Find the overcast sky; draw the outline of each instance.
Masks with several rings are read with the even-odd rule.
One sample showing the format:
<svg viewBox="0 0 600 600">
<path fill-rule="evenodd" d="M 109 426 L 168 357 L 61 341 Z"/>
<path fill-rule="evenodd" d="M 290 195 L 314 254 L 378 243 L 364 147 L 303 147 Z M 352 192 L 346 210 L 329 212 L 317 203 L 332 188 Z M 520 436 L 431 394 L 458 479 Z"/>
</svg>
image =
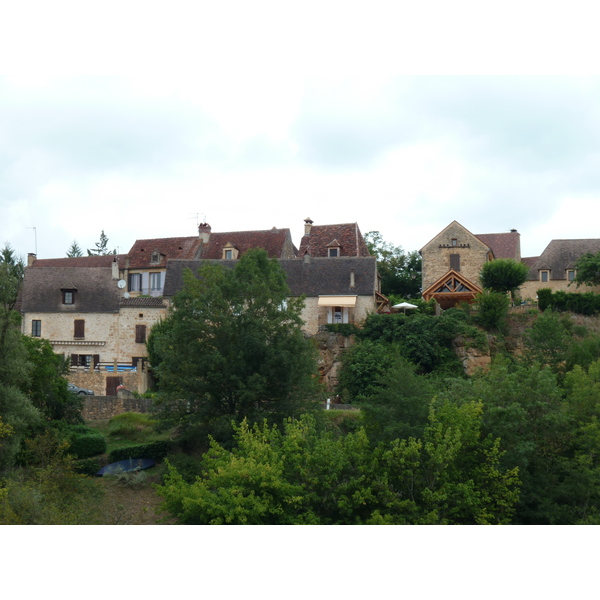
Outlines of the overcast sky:
<svg viewBox="0 0 600 600">
<path fill-rule="evenodd" d="M 149 3 L 108 1 L 101 4 L 48 2 L 34 9 L 26 2 L 2 11 L 0 101 L 0 243 L 9 242 L 22 257 L 36 249 L 40 258 L 64 256 L 74 239 L 84 251 L 94 246 L 104 229 L 111 247 L 126 253 L 137 238 L 195 236 L 197 221 L 208 221 L 215 232 L 289 227 L 298 246 L 306 216 L 318 224 L 357 222 L 363 233 L 378 229 L 385 240 L 409 250 L 419 249 L 455 218 L 473 233 L 520 231 L 523 256 L 538 256 L 551 239 L 600 237 L 600 78 L 589 74 L 588 65 L 596 60 L 594 21 L 570 3 L 569 13 L 537 3 L 503 3 L 497 11 L 478 3 L 429 3 L 423 8 L 406 3 L 273 2 Z"/>
</svg>

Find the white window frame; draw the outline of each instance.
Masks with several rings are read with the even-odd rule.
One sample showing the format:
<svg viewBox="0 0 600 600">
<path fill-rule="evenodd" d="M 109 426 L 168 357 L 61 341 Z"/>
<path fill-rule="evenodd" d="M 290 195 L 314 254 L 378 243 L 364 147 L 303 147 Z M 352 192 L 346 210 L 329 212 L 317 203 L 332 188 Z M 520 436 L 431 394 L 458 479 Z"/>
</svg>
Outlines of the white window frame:
<svg viewBox="0 0 600 600">
<path fill-rule="evenodd" d="M 162 289 L 162 272 L 153 272 L 149 273 L 150 289 L 151 292 L 160 292 Z"/>
<path fill-rule="evenodd" d="M 348 323 L 349 314 L 348 307 L 329 306 L 327 312 L 327 320 L 328 324 Z"/>
</svg>

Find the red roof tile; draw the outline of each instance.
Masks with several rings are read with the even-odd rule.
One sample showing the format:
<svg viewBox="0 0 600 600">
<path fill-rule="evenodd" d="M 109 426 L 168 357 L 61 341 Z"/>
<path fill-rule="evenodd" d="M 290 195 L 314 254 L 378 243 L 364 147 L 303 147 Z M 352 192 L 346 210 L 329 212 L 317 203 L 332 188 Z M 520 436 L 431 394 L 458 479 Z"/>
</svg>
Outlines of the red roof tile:
<svg viewBox="0 0 600 600">
<path fill-rule="evenodd" d="M 331 247 L 332 242 L 338 242 L 340 249 L 340 256 L 353 257 L 362 257 L 371 256 L 365 243 L 357 223 L 348 223 L 346 224 L 322 225 L 312 225 L 309 234 L 305 234 L 300 242 L 299 256 L 306 254 L 315 257 L 328 257 L 328 248 Z"/>
</svg>

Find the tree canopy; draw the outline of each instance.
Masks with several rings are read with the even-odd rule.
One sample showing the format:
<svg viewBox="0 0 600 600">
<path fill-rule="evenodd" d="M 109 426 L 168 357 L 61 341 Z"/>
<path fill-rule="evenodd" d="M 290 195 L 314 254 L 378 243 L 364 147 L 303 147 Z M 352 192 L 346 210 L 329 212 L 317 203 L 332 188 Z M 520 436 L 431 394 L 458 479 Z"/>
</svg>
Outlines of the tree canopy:
<svg viewBox="0 0 600 600">
<path fill-rule="evenodd" d="M 483 288 L 496 293 L 503 293 L 510 292 L 514 300 L 514 295 L 516 291 L 526 280 L 529 272 L 528 268 L 525 264 L 512 259 L 497 259 L 484 264 L 480 273 L 480 280 Z"/>
<path fill-rule="evenodd" d="M 199 279 L 188 269 L 184 274 L 184 287 L 174 298 L 174 310 L 165 321 L 154 327 L 148 341 L 149 359 L 157 376 L 161 397 L 160 415 L 163 419 L 185 425 L 203 425 L 216 436 L 220 430 L 226 434 L 233 419 L 239 422 L 247 417 L 252 421 L 266 415 L 278 419 L 297 413 L 298 409 L 314 398 L 316 389 L 316 371 L 315 348 L 301 331 L 303 299 L 290 298 L 285 273 L 277 261 L 269 258 L 264 250 L 257 249 L 246 252 L 231 270 L 218 263 L 206 263 L 199 269 Z"/>
<path fill-rule="evenodd" d="M 600 285 L 600 252 L 595 254 L 591 253 L 584 253 L 576 262 L 574 266 L 576 271 L 574 280 L 578 287 L 582 285 L 595 286 Z"/>
<path fill-rule="evenodd" d="M 88 256 L 102 256 L 106 255 L 117 254 L 116 249 L 110 250 L 108 248 L 108 238 L 105 234 L 104 230 L 102 230 L 99 241 L 95 243 L 96 248 L 89 249 L 87 250 Z"/>
<path fill-rule="evenodd" d="M 364 236 L 369 252 L 377 258 L 378 270 L 381 277 L 382 293 L 387 296 L 394 295 L 407 299 L 414 298 L 420 298 L 421 292 L 421 257 L 418 251 L 405 252 L 401 246 L 396 246 L 383 240 L 379 231 L 370 231 Z"/>
</svg>

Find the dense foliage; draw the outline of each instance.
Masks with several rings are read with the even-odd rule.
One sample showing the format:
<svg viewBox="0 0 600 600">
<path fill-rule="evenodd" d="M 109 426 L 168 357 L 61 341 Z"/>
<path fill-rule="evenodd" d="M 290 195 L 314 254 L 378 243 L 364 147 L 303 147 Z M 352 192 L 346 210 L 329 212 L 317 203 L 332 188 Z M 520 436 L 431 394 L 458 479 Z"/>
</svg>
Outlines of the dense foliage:
<svg viewBox="0 0 600 600">
<path fill-rule="evenodd" d="M 574 266 L 575 272 L 575 281 L 578 287 L 581 285 L 596 286 L 600 285 L 600 252 L 596 253 L 585 253 L 577 260 Z"/>
<path fill-rule="evenodd" d="M 570 312 L 586 315 L 594 315 L 600 313 L 600 295 L 592 292 L 584 293 L 571 293 L 560 290 L 554 292 L 550 289 L 544 288 L 537 291 L 539 310 L 545 310 L 550 307 L 553 311 Z"/>
<path fill-rule="evenodd" d="M 514 295 L 516 291 L 526 281 L 529 271 L 527 266 L 523 263 L 510 259 L 498 259 L 484 263 L 479 276 L 483 288 L 492 292 L 501 293 L 505 293 L 510 292 L 514 299 Z"/>
<path fill-rule="evenodd" d="M 405 252 L 400 246 L 396 246 L 384 240 L 378 231 L 370 231 L 363 236 L 371 254 L 377 258 L 377 265 L 381 280 L 381 290 L 384 295 L 401 297 L 407 299 L 419 298 L 421 293 L 421 278 L 422 260 L 418 251 Z"/>
<path fill-rule="evenodd" d="M 481 405 L 473 403 L 459 407 L 445 406 L 438 411 L 432 410 L 422 440 L 410 438 L 372 446 L 364 430 L 342 436 L 319 430 L 311 416 L 285 421 L 282 429 L 256 424 L 251 429 L 245 421 L 236 430 L 236 446 L 231 452 L 214 442 L 202 461 L 203 473 L 193 484 L 188 482 L 172 467 L 158 493 L 165 499 L 164 507 L 182 523 L 191 524 L 392 524 L 509 523 L 518 494 L 516 470 L 500 470 L 498 442 L 490 438 L 481 439 Z"/>
<path fill-rule="evenodd" d="M 152 330 L 148 344 L 151 363 L 159 381 L 160 399 L 159 404 L 161 420 L 185 428 L 200 426 L 214 435 L 226 437 L 231 430 L 231 421 L 260 420 L 265 417 L 276 421 L 295 414 L 316 397 L 316 348 L 302 333 L 300 315 L 304 300 L 288 298 L 289 290 L 285 281 L 285 273 L 277 261 L 269 259 L 266 252 L 261 249 L 246 252 L 231 270 L 216 264 L 205 264 L 200 270 L 198 279 L 189 269 L 184 275 L 184 287 L 174 300 L 175 309 L 167 319 Z"/>
</svg>

